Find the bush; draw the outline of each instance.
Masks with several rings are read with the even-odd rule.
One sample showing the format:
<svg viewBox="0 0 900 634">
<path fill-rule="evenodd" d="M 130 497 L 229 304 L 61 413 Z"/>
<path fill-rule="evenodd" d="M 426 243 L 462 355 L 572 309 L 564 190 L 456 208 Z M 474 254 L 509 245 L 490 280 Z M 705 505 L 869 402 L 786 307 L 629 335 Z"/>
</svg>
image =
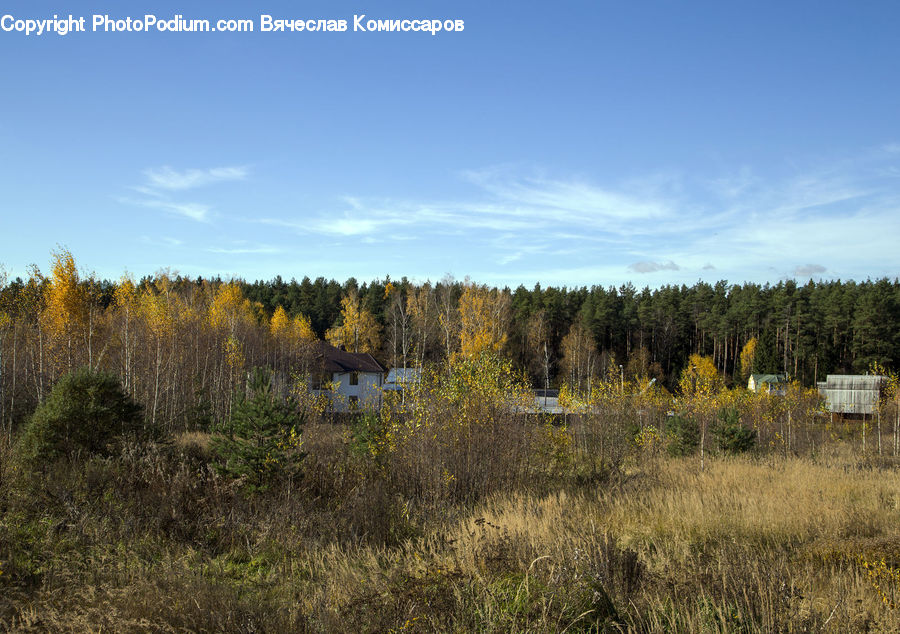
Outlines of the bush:
<svg viewBox="0 0 900 634">
<path fill-rule="evenodd" d="M 245 478 L 250 491 L 263 491 L 276 481 L 296 474 L 304 454 L 300 449 L 302 443 L 301 430 L 305 418 L 294 401 L 277 397 L 271 390 L 271 373 L 259 367 L 254 372 L 250 382 L 251 394 L 250 398 L 240 397 L 233 407 L 230 420 L 218 429 L 218 435 L 212 440 L 212 449 L 220 458 L 219 472 L 234 478 Z"/>
<path fill-rule="evenodd" d="M 141 422 L 141 407 L 124 393 L 117 378 L 112 375 L 84 368 L 62 377 L 44 402 L 40 404 L 25 427 L 16 449 L 19 459 L 29 466 L 35 466 L 41 463 L 49 464 L 62 457 L 70 457 L 78 453 L 95 454 L 107 453 L 113 440 L 123 435 L 137 431 Z"/>
<path fill-rule="evenodd" d="M 675 456 L 684 456 L 692 454 L 699 447 L 700 437 L 699 425 L 695 420 L 682 414 L 677 414 L 668 418 L 665 425 L 665 433 L 668 440 L 667 450 L 670 455 Z"/>
<path fill-rule="evenodd" d="M 711 430 L 717 442 L 719 449 L 728 454 L 734 455 L 744 453 L 753 449 L 756 444 L 757 432 L 742 425 L 740 421 L 740 414 L 736 408 L 729 408 L 720 411 L 716 422 Z"/>
</svg>

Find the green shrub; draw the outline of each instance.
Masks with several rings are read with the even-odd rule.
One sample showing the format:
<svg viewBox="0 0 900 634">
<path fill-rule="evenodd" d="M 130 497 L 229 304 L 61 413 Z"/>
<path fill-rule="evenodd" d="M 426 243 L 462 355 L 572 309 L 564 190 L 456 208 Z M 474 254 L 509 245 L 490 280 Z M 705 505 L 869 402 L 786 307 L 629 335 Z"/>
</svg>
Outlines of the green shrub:
<svg viewBox="0 0 900 634">
<path fill-rule="evenodd" d="M 62 377 L 44 402 L 40 404 L 25 427 L 17 445 L 16 453 L 22 462 L 32 467 L 42 464 L 48 464 L 62 457 L 70 457 L 78 453 L 93 454 L 107 454 L 112 441 L 120 436 L 137 431 L 141 422 L 141 408 L 124 393 L 117 378 L 108 374 L 84 368 Z"/>
<path fill-rule="evenodd" d="M 351 419 L 350 432 L 350 449 L 359 455 L 377 458 L 381 457 L 380 445 L 383 444 L 386 431 L 384 423 L 378 413 L 368 411 Z"/>
<path fill-rule="evenodd" d="M 728 454 L 734 455 L 744 453 L 753 449 L 756 444 L 757 432 L 742 425 L 740 421 L 740 416 L 738 410 L 734 408 L 729 408 L 720 411 L 716 421 L 711 430 L 720 450 Z"/>
<path fill-rule="evenodd" d="M 700 431 L 697 421 L 682 414 L 677 414 L 667 419 L 665 425 L 665 433 L 668 440 L 667 449 L 668 453 L 673 456 L 684 456 L 692 454 L 699 447 L 700 437 Z"/>
<path fill-rule="evenodd" d="M 305 454 L 301 450 L 302 441 L 301 430 L 305 418 L 294 401 L 276 396 L 271 390 L 271 372 L 259 367 L 253 373 L 250 384 L 251 394 L 249 398 L 241 396 L 233 406 L 230 420 L 217 428 L 218 434 L 212 440 L 211 447 L 219 459 L 218 469 L 222 474 L 235 478 L 244 478 L 250 491 L 262 491 L 278 480 L 295 475 Z"/>
</svg>

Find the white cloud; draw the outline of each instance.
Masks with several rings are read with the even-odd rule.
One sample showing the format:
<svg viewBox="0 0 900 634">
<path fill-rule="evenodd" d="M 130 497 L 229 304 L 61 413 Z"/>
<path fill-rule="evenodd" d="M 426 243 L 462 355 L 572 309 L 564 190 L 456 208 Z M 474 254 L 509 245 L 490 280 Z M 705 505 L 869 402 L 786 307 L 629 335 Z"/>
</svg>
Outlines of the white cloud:
<svg viewBox="0 0 900 634">
<path fill-rule="evenodd" d="M 805 278 L 820 275 L 826 272 L 827 268 L 818 264 L 806 264 L 808 265 L 798 266 L 794 269 L 793 274 L 794 277 Z"/>
<path fill-rule="evenodd" d="M 499 264 L 504 265 L 504 266 L 522 259 L 525 254 L 521 252 L 515 252 L 502 257 L 498 260 Z"/>
<path fill-rule="evenodd" d="M 242 180 L 247 177 L 248 171 L 246 167 L 221 167 L 205 169 L 188 169 L 179 172 L 168 166 L 148 169 L 143 172 L 147 180 L 145 184 L 130 188 L 144 197 L 142 198 L 120 198 L 119 202 L 155 209 L 159 209 L 178 216 L 199 222 L 210 222 L 212 207 L 208 204 L 176 200 L 172 198 L 172 193 L 227 181 Z"/>
<path fill-rule="evenodd" d="M 181 240 L 176 238 L 168 237 L 154 238 L 147 236 L 142 236 L 141 240 L 145 243 L 154 246 L 160 246 L 173 248 L 181 246 L 185 243 Z"/>
<path fill-rule="evenodd" d="M 652 275 L 649 279 L 666 283 L 676 280 L 687 283 L 714 275 L 734 281 L 771 279 L 772 271 L 795 271 L 795 275 L 867 276 L 900 269 L 893 242 L 900 231 L 900 194 L 896 178 L 891 175 L 891 157 L 881 149 L 828 164 L 776 169 L 766 165 L 769 175 L 744 166 L 721 177 L 691 177 L 680 174 L 656 174 L 611 185 L 592 183 L 584 178 L 551 178 L 519 175 L 507 168 L 464 173 L 469 190 L 455 199 L 423 200 L 402 197 L 378 199 L 362 196 L 344 197 L 331 209 L 313 210 L 302 216 L 269 218 L 251 221 L 289 229 L 300 234 L 342 239 L 340 249 L 363 243 L 404 241 L 403 251 L 409 263 L 434 278 L 450 268 L 485 279 L 570 283 L 589 275 L 606 275 L 590 283 L 622 283 L 629 275 Z M 818 263 L 798 267 L 796 261 Z"/>
<path fill-rule="evenodd" d="M 263 218 L 257 222 L 294 229 L 299 233 L 350 237 L 373 236 L 389 239 L 400 227 L 415 227 L 425 232 L 468 231 L 502 232 L 515 231 L 521 233 L 567 230 L 583 238 L 588 238 L 584 230 L 626 233 L 640 233 L 639 222 L 672 220 L 673 212 L 668 206 L 654 199 L 643 199 L 579 182 L 524 180 L 501 180 L 488 173 L 469 173 L 467 177 L 480 187 L 482 196 L 466 201 L 421 202 L 412 200 L 369 200 L 359 197 L 346 197 L 342 199 L 348 208 L 340 212 L 320 212 L 303 219 Z"/>
<path fill-rule="evenodd" d="M 206 222 L 209 220 L 210 206 L 196 203 L 164 203 L 166 202 L 155 205 L 151 205 L 196 221 Z"/>
<path fill-rule="evenodd" d="M 148 182 L 148 188 L 155 190 L 181 191 L 220 182 L 239 180 L 243 180 L 247 177 L 248 169 L 242 166 L 222 167 L 203 169 L 189 169 L 178 171 L 168 166 L 145 169 L 144 174 Z"/>
<path fill-rule="evenodd" d="M 759 179 L 748 166 L 743 166 L 737 173 L 731 174 L 710 180 L 708 184 L 711 190 L 720 196 L 727 199 L 736 199 L 743 194 L 759 183 Z"/>
<path fill-rule="evenodd" d="M 678 271 L 681 267 L 671 261 L 665 262 L 639 261 L 631 264 L 627 267 L 630 271 L 641 274 L 652 273 L 663 271 Z"/>
<path fill-rule="evenodd" d="M 117 198 L 120 203 L 154 209 L 162 210 L 174 215 L 179 216 L 200 222 L 209 222 L 211 208 L 207 205 L 196 203 L 182 203 L 165 200 L 155 199 L 147 199 Z"/>
</svg>

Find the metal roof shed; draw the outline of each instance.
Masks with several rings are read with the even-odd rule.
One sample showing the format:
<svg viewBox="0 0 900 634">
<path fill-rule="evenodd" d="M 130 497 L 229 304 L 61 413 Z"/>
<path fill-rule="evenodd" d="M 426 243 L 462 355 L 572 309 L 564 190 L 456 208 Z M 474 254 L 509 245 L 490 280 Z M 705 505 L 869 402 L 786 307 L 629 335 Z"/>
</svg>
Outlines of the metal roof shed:
<svg viewBox="0 0 900 634">
<path fill-rule="evenodd" d="M 880 397 L 882 388 L 886 383 L 886 377 L 878 375 L 828 375 L 824 384 L 819 387 L 820 393 L 825 397 L 827 409 L 832 413 L 845 414 L 860 414 L 869 415 L 874 413 Z"/>
</svg>

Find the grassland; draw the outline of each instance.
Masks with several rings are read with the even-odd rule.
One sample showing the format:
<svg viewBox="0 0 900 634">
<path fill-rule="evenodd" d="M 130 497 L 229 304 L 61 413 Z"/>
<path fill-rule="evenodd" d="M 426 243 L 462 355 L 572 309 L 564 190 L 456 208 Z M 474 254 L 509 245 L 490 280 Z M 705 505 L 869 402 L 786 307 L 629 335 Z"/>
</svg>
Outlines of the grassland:
<svg viewBox="0 0 900 634">
<path fill-rule="evenodd" d="M 165 442 L 124 445 L 115 456 L 64 462 L 39 475 L 17 473 L 9 446 L 3 448 L 0 494 L 0 627 L 16 631 L 105 631 L 366 632 L 409 631 L 657 632 L 898 631 L 900 620 L 895 603 L 900 580 L 900 473 L 892 459 L 872 457 L 838 441 L 805 457 L 757 453 L 749 457 L 706 456 L 702 472 L 698 456 L 678 458 L 631 448 L 616 469 L 593 479 L 562 471 L 529 486 L 499 487 L 474 501 L 411 492 L 386 475 L 386 469 L 358 451 L 346 431 L 327 425 L 313 425 L 306 431 L 309 454 L 302 478 L 252 496 L 211 470 L 206 435 L 192 434 Z"/>
</svg>

